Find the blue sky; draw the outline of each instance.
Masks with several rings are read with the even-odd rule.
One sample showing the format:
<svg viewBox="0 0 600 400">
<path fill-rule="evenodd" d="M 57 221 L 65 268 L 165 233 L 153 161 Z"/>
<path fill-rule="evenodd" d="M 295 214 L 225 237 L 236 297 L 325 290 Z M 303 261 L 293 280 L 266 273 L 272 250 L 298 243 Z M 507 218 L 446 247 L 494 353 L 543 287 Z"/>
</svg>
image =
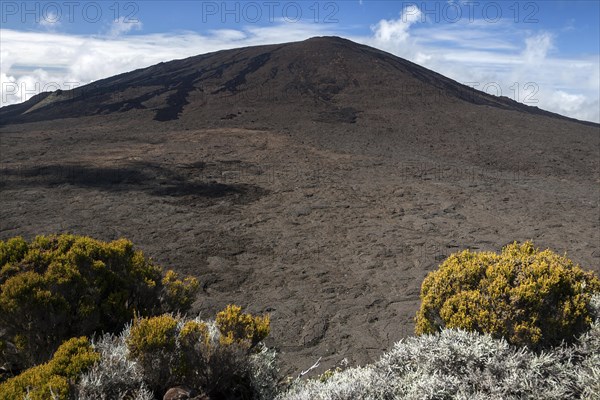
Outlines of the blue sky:
<svg viewBox="0 0 600 400">
<path fill-rule="evenodd" d="M 1 106 L 25 100 L 35 92 L 76 86 L 119 73 L 165 61 L 227 48 L 301 40 L 318 35 L 337 35 L 385 50 L 477 88 L 581 119 L 600 121 L 600 62 L 600 1 L 393 1 L 350 0 L 346 1 L 46 1 L 39 2 L 2 1 L 0 11 L 0 79 L 2 83 Z"/>
</svg>

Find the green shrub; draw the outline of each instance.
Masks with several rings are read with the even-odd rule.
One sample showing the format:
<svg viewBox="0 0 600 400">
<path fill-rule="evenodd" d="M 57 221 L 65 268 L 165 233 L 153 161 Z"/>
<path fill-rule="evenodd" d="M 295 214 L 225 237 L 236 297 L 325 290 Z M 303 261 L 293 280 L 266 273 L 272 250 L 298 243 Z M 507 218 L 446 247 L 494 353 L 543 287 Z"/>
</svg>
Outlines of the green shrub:
<svg viewBox="0 0 600 400">
<path fill-rule="evenodd" d="M 198 288 L 198 282 L 191 277 L 180 281 L 174 272 L 168 271 L 164 277 L 160 268 L 144 257 L 142 252 L 134 250 L 132 243 L 124 239 L 107 243 L 89 238 L 70 235 L 38 236 L 30 244 L 21 238 L 15 238 L 0 242 L 0 329 L 0 365 L 17 370 L 46 361 L 61 343 L 68 338 L 84 335 L 89 336 L 97 332 L 114 332 L 131 320 L 136 312 L 142 315 L 155 315 L 164 312 L 188 309 Z"/>
<path fill-rule="evenodd" d="M 0 394 L 4 400 L 21 400 L 25 398 L 32 400 L 45 400 L 54 398 L 63 399 L 69 398 L 73 387 L 79 376 L 96 363 L 101 356 L 93 350 L 87 338 L 82 337 L 69 339 L 58 348 L 51 360 L 46 363 L 30 368 L 19 375 L 0 384 Z"/>
<path fill-rule="evenodd" d="M 586 272 L 566 258 L 548 250 L 540 251 L 529 242 L 521 244 L 514 243 L 505 247 L 501 253 L 463 251 L 447 258 L 437 270 L 426 276 L 421 289 L 421 306 L 416 318 L 416 334 L 435 333 L 443 328 L 457 328 L 489 334 L 496 338 L 503 337 L 511 343 L 536 348 L 559 345 L 563 340 L 569 342 L 588 329 L 592 321 L 590 314 L 590 297 L 600 290 L 600 280 L 591 272 Z"/>
</svg>

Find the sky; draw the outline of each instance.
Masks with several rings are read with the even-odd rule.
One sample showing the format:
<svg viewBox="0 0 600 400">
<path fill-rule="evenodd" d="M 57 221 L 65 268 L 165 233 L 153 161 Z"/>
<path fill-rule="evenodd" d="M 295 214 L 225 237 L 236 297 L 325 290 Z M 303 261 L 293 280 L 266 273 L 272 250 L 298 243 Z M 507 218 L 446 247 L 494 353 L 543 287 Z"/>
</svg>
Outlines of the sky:
<svg viewBox="0 0 600 400">
<path fill-rule="evenodd" d="M 224 49 L 255 45 L 297 41 L 316 36 L 339 36 L 384 50 L 433 70 L 469 86 L 578 119 L 600 122 L 600 1 L 499 1 L 471 0 L 422 1 L 358 0 L 333 1 L 77 1 L 1 1 L 0 6 L 0 106 L 23 102 L 39 92 L 73 88 L 107 77 L 158 63 Z"/>
</svg>

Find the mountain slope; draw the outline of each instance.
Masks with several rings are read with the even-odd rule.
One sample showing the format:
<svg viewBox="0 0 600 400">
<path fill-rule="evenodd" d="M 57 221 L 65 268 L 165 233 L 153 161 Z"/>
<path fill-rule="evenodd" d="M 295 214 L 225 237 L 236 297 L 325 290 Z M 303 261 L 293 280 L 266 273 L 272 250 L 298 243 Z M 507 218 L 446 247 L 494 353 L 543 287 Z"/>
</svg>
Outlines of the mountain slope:
<svg viewBox="0 0 600 400">
<path fill-rule="evenodd" d="M 321 118 L 353 121 L 365 105 L 361 99 L 373 96 L 371 107 L 383 106 L 393 97 L 401 98 L 401 107 L 410 109 L 415 106 L 413 97 L 424 97 L 441 107 L 460 100 L 469 103 L 564 119 L 568 118 L 519 103 L 504 97 L 496 97 L 470 88 L 429 70 L 385 52 L 335 37 L 320 37 L 301 42 L 221 51 L 166 63 L 112 77 L 69 91 L 41 94 L 23 104 L 0 108 L 0 117 L 4 124 L 47 120 L 143 110 L 143 118 L 152 118 L 158 121 L 167 121 L 189 116 L 187 110 L 222 108 L 236 99 L 244 98 L 277 108 L 281 103 L 306 104 L 315 106 L 314 113 L 325 113 Z"/>
<path fill-rule="evenodd" d="M 159 264 L 198 277 L 204 288 L 194 307 L 203 315 L 211 315 L 233 302 L 253 313 L 271 313 L 272 335 L 269 344 L 280 350 L 284 372 L 296 376 L 323 356 L 320 372 L 347 358 L 351 364 L 374 361 L 397 340 L 412 333 L 422 279 L 449 254 L 465 248 L 496 251 L 511 241 L 533 240 L 536 245 L 563 253 L 583 267 L 600 271 L 600 151 L 600 125 L 575 121 L 470 89 L 440 75 L 386 53 L 338 38 L 315 38 L 303 42 L 223 51 L 157 65 L 106 79 L 71 91 L 40 94 L 26 103 L 0 109 L 0 241 L 19 234 L 29 239 L 37 234 L 67 232 L 109 240 L 125 236 Z"/>
</svg>

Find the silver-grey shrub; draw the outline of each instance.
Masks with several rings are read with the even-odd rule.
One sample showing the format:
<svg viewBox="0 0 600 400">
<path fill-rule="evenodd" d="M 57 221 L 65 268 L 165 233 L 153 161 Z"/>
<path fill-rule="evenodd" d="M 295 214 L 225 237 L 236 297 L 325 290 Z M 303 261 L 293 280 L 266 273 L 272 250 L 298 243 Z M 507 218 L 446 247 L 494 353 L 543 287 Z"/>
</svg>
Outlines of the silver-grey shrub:
<svg viewBox="0 0 600 400">
<path fill-rule="evenodd" d="M 537 353 L 510 345 L 504 340 L 494 340 L 491 336 L 457 330 L 444 330 L 438 334 L 415 337 L 400 341 L 375 364 L 364 367 L 352 368 L 335 374 L 323 382 L 316 380 L 298 381 L 285 393 L 279 395 L 278 400 L 324 400 L 437 399 L 567 399 L 600 399 L 600 324 L 597 319 L 589 331 L 582 335 L 572 346 L 561 346 L 547 352 Z M 600 296 L 594 296 L 592 306 L 600 305 Z"/>
<path fill-rule="evenodd" d="M 162 370 L 160 374 L 150 368 L 146 368 L 133 358 L 129 352 L 127 340 L 132 330 L 129 324 L 120 335 L 107 334 L 93 342 L 94 349 L 102 355 L 100 361 L 81 377 L 75 389 L 76 398 L 80 400 L 153 400 L 157 398 L 148 386 L 158 384 L 153 381 L 164 374 Z M 253 393 L 256 400 L 271 400 L 276 396 L 278 377 L 276 361 L 276 352 L 260 344 L 255 353 L 232 358 L 226 353 L 228 349 L 220 345 L 220 332 L 213 321 L 207 321 L 209 340 L 214 353 L 214 360 L 208 364 L 196 365 L 196 368 L 220 369 L 224 371 L 232 370 L 238 373 L 242 372 L 247 376 Z M 178 342 L 172 354 L 163 354 L 163 359 L 177 359 L 175 352 L 180 351 Z M 178 317 L 178 331 L 189 319 Z M 169 370 L 169 365 L 154 365 L 159 369 Z M 213 364 L 222 362 L 237 363 L 229 366 Z M 193 387 L 196 382 L 179 382 Z M 198 370 L 198 374 L 203 375 L 208 372 Z M 197 318 L 192 321 L 205 322 Z M 224 378 L 230 378 L 225 374 Z"/>
<path fill-rule="evenodd" d="M 261 400 L 332 400 L 457 399 L 463 400 L 526 399 L 600 399 L 600 295 L 595 295 L 591 304 L 596 320 L 589 331 L 579 337 L 573 344 L 538 353 L 508 344 L 505 340 L 498 340 L 486 335 L 458 330 L 444 330 L 438 334 L 409 338 L 399 342 L 376 363 L 362 367 L 350 368 L 327 377 L 324 381 L 316 379 L 298 380 L 284 393 L 277 394 L 278 386 L 275 350 L 262 347 L 244 361 L 255 397 Z M 94 343 L 94 347 L 101 355 L 101 361 L 80 378 L 77 388 L 77 397 L 82 400 L 126 399 L 149 400 L 155 398 L 146 385 L 149 378 L 141 367 L 129 357 L 126 342 L 131 330 L 128 326 L 119 336 L 105 335 Z M 220 333 L 213 322 L 208 322 L 211 343 L 218 347 Z"/>
<path fill-rule="evenodd" d="M 151 400 L 155 398 L 146 386 L 142 372 L 137 363 L 127 357 L 128 352 L 126 344 L 126 339 L 131 331 L 128 325 L 120 335 L 106 334 L 93 343 L 95 350 L 101 354 L 101 360 L 92 368 L 87 373 L 83 374 L 77 386 L 76 395 L 79 400 L 115 400 L 126 399 L 139 400 Z"/>
</svg>

